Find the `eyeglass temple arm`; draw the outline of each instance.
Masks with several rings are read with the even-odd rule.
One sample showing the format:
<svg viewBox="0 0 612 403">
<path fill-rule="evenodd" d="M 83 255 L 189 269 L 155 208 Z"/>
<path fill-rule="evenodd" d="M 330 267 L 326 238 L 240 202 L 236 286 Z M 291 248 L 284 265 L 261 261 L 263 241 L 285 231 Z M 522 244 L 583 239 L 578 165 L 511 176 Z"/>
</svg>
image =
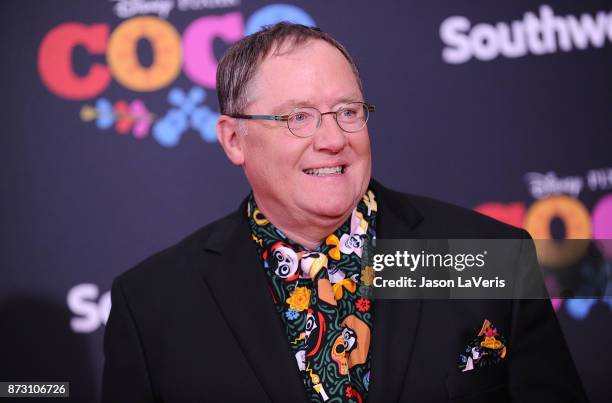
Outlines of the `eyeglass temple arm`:
<svg viewBox="0 0 612 403">
<path fill-rule="evenodd" d="M 289 120 L 288 119 L 288 115 L 253 115 L 237 114 L 233 114 L 235 115 L 230 115 L 231 117 L 236 118 L 242 119 L 261 120 L 283 121 Z"/>
<path fill-rule="evenodd" d="M 375 105 L 369 104 L 365 104 L 365 107 L 366 105 L 368 111 L 371 112 L 375 112 L 376 110 L 376 109 Z"/>
</svg>

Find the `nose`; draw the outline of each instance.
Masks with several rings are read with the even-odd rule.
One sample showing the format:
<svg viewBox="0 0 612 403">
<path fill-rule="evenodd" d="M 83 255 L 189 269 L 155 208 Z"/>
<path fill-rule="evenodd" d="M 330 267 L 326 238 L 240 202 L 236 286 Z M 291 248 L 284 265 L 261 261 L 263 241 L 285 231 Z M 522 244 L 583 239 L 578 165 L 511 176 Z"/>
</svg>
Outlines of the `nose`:
<svg viewBox="0 0 612 403">
<path fill-rule="evenodd" d="M 321 119 L 320 126 L 315 133 L 313 137 L 313 143 L 315 150 L 321 151 L 325 151 L 336 154 L 340 152 L 348 143 L 348 137 L 349 133 L 344 132 L 338 125 L 335 119 L 335 114 L 331 113 L 322 114 Z"/>
</svg>

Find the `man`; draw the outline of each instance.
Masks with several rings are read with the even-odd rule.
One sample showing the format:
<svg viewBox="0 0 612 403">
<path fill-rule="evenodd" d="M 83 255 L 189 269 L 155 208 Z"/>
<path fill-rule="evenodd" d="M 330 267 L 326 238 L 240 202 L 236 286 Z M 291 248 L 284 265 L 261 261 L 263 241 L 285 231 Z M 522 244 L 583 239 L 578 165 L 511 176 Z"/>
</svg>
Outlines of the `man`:
<svg viewBox="0 0 612 403">
<path fill-rule="evenodd" d="M 324 32 L 298 25 L 281 23 L 242 39 L 229 50 L 218 65 L 217 82 L 221 114 L 217 127 L 219 141 L 231 162 L 242 167 L 253 191 L 235 213 L 210 224 L 174 246 L 151 257 L 114 281 L 112 292 L 113 305 L 106 332 L 103 402 L 289 401 L 471 401 L 584 401 L 582 388 L 549 302 L 538 300 L 372 300 L 360 285 L 371 283 L 371 270 L 364 260 L 375 238 L 529 238 L 526 233 L 475 213 L 426 198 L 397 193 L 371 180 L 371 159 L 367 120 L 375 108 L 364 99 L 358 70 L 345 48 Z M 477 366 L 487 354 L 487 366 Z"/>
</svg>

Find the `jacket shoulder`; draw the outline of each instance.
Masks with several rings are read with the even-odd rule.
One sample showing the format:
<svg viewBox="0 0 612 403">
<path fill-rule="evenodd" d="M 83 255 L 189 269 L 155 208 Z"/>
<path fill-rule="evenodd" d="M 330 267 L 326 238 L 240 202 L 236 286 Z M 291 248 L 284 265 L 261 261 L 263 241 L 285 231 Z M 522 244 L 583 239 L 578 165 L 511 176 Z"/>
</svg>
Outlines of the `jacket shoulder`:
<svg viewBox="0 0 612 403">
<path fill-rule="evenodd" d="M 150 256 L 118 276 L 115 281 L 120 283 L 125 287 L 141 287 L 145 285 L 152 285 L 169 286 L 174 282 L 182 281 L 186 275 L 190 275 L 195 262 L 201 263 L 205 256 L 206 245 L 213 242 L 212 235 L 219 236 L 230 236 L 240 219 L 240 210 L 237 210 L 196 230 L 175 244 L 164 249 Z M 223 240 L 215 239 L 215 243 Z"/>
<path fill-rule="evenodd" d="M 385 188 L 385 200 L 391 199 L 395 205 L 410 205 L 420 213 L 422 220 L 416 230 L 423 235 L 432 238 L 439 238 L 441 234 L 446 238 L 496 238 L 507 239 L 514 238 L 518 239 L 529 238 L 527 232 L 521 229 L 497 220 L 473 210 L 429 197 L 405 193 Z"/>
</svg>

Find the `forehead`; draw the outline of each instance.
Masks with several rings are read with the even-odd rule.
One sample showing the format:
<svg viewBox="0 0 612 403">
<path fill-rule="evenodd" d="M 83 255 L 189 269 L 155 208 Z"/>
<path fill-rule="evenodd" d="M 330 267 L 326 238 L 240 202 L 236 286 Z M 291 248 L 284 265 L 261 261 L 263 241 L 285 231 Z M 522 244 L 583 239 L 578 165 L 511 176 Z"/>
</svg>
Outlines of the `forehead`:
<svg viewBox="0 0 612 403">
<path fill-rule="evenodd" d="M 324 106 L 344 101 L 362 100 L 361 91 L 354 71 L 350 63 L 337 48 L 323 40 L 311 40 L 295 45 L 288 40 L 271 50 L 261 61 L 249 86 L 248 95 L 249 104 L 264 104 L 269 107 L 284 105 L 288 103 L 297 103 L 301 105 Z"/>
</svg>

